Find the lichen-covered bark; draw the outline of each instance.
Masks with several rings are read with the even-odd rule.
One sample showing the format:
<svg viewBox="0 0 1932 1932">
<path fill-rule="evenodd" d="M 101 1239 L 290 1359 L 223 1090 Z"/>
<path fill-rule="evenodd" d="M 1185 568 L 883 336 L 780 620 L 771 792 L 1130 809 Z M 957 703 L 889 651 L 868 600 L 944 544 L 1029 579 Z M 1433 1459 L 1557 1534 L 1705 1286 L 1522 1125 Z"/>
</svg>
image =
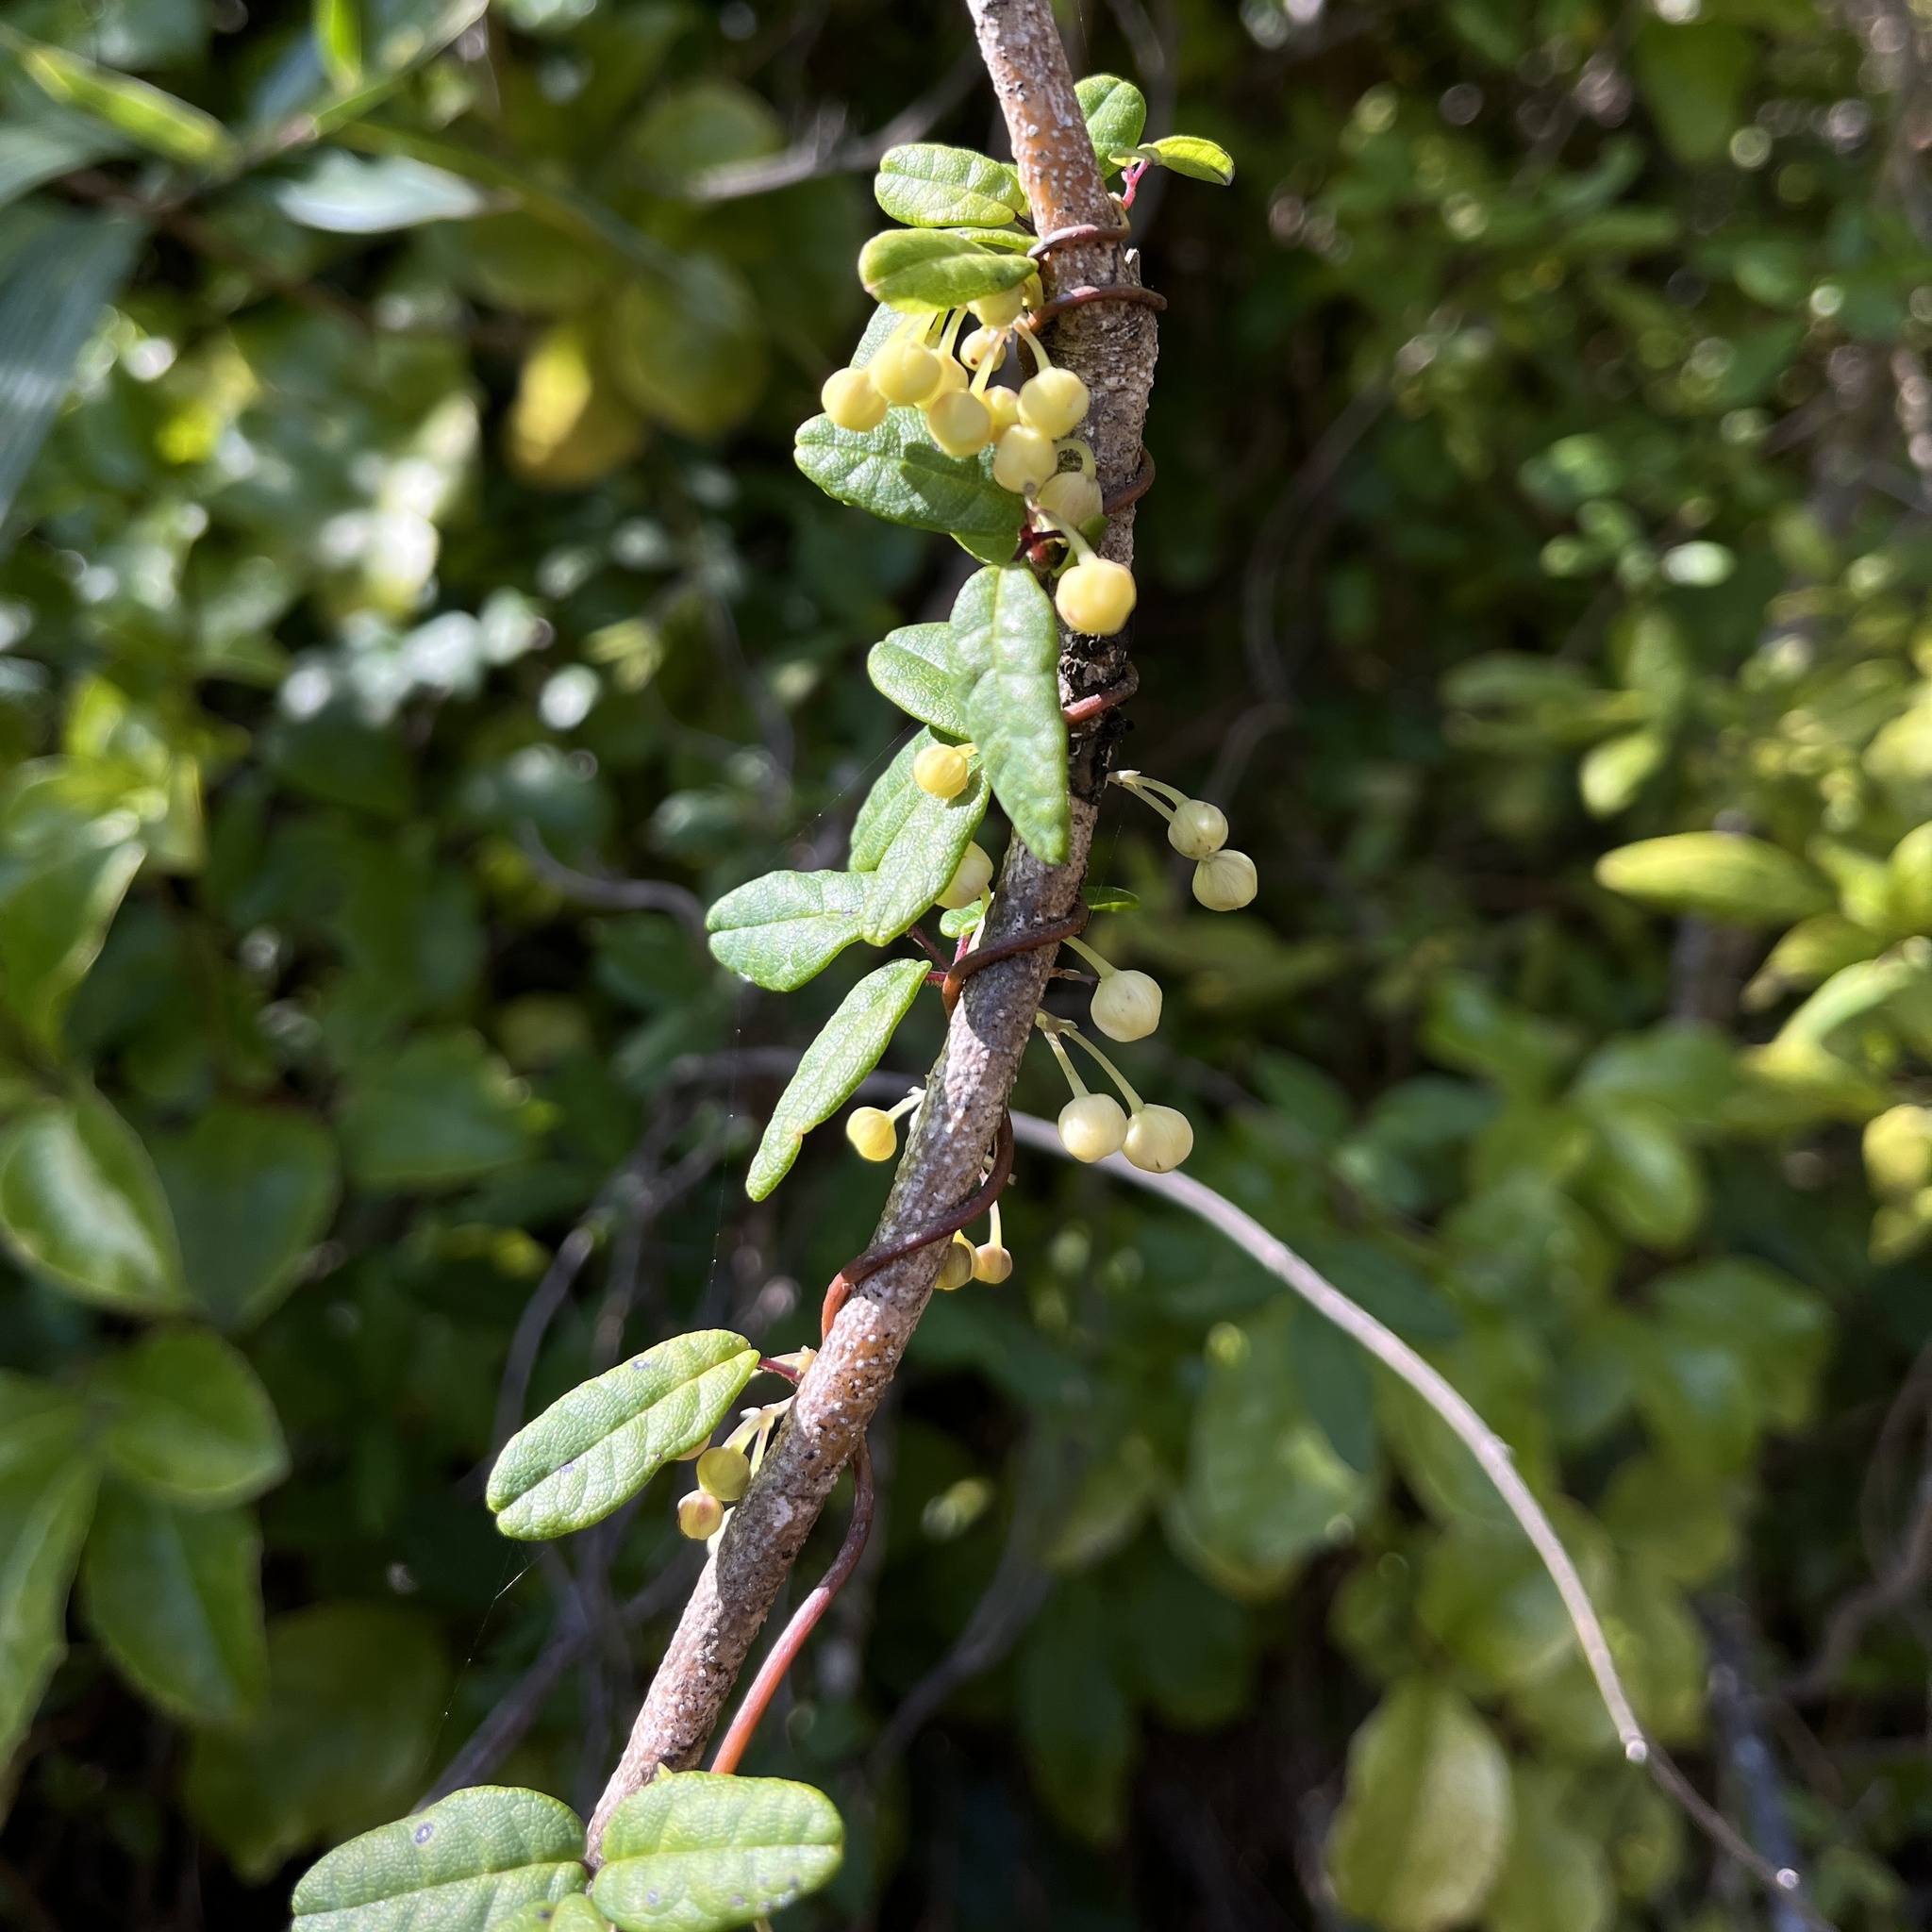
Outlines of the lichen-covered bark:
<svg viewBox="0 0 1932 1932">
<path fill-rule="evenodd" d="M 927 1300 L 944 1246 L 937 1245 L 874 1274 L 852 1294 L 797 1393 L 791 1414 L 696 1587 L 641 1707 L 625 1751 L 590 1824 L 592 1857 L 611 1810 L 665 1765 L 681 1770 L 698 1763 L 771 1606 L 897 1367 Z M 1055 949 L 1048 946 L 993 965 L 967 979 L 874 1240 L 879 1246 L 908 1236 L 974 1190 L 1027 1044 Z M 1040 232 L 1120 220 L 1094 158 L 1047 0 L 968 0 Z M 1048 341 L 1054 359 L 1083 376 L 1094 399 L 1084 432 L 1093 448 L 1104 492 L 1123 489 L 1137 472 L 1156 351 L 1155 317 L 1143 307 L 1099 301 L 1061 315 Z M 1073 835 L 1068 864 L 1042 866 L 1017 838 L 1011 840 L 987 934 L 989 943 L 1044 926 L 1072 911 L 1083 882 L 1116 713 L 1077 734 L 1073 749 Z M 1139 279 L 1132 253 L 1104 242 L 1059 248 L 1042 265 L 1046 292 Z M 1062 634 L 1062 687 L 1069 699 L 1116 684 L 1126 669 L 1127 634 L 1104 641 Z M 1113 518 L 1101 549 L 1112 559 L 1132 562 L 1132 509 Z"/>
</svg>

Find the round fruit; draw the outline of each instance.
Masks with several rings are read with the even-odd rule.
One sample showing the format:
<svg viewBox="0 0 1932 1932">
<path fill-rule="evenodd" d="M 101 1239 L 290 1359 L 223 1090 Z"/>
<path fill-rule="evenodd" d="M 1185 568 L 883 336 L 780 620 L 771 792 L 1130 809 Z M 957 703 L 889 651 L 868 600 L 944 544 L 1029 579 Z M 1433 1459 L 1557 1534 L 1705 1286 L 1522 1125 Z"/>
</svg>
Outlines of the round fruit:
<svg viewBox="0 0 1932 1932">
<path fill-rule="evenodd" d="M 696 1466 L 697 1480 L 703 1491 L 724 1503 L 735 1503 L 742 1497 L 750 1481 L 751 1470 L 749 1459 L 742 1450 L 726 1446 L 707 1449 L 698 1458 Z"/>
<path fill-rule="evenodd" d="M 1003 437 L 1020 422 L 1017 391 L 1009 388 L 991 385 L 981 392 L 990 413 L 995 437 Z"/>
<path fill-rule="evenodd" d="M 849 1116 L 846 1124 L 848 1141 L 863 1159 L 874 1162 L 882 1162 L 891 1159 L 897 1152 L 897 1136 L 892 1118 L 881 1108 L 861 1106 Z"/>
<path fill-rule="evenodd" d="M 879 393 L 891 403 L 912 406 L 923 402 L 938 389 L 941 378 L 940 358 L 909 337 L 896 336 L 885 342 L 864 371 Z"/>
<path fill-rule="evenodd" d="M 1091 398 L 1086 384 L 1072 371 L 1055 368 L 1042 371 L 1022 386 L 1020 392 L 1021 419 L 1052 440 L 1069 435 L 1087 414 Z"/>
<path fill-rule="evenodd" d="M 957 458 L 976 455 L 992 438 L 993 428 L 991 416 L 983 400 L 965 390 L 947 391 L 927 407 L 926 421 L 934 441 L 944 453 Z"/>
<path fill-rule="evenodd" d="M 969 845 L 953 878 L 936 903 L 949 909 L 958 909 L 974 904 L 984 892 L 992 876 L 992 863 L 990 857 L 975 841 Z"/>
<path fill-rule="evenodd" d="M 1221 911 L 1239 909 L 1253 901 L 1257 889 L 1257 874 L 1251 858 L 1238 851 L 1224 848 L 1195 867 L 1192 884 L 1193 896 L 1207 908 Z"/>
<path fill-rule="evenodd" d="M 926 746 L 915 758 L 912 772 L 915 784 L 928 794 L 942 799 L 954 798 L 966 789 L 970 775 L 970 762 L 965 751 L 955 745 L 934 743 Z"/>
<path fill-rule="evenodd" d="M 1158 1026 L 1162 1003 L 1161 988 L 1153 977 L 1137 970 L 1118 971 L 1104 978 L 1092 996 L 1091 1010 L 1094 1025 L 1108 1037 L 1119 1041 L 1132 1041 L 1150 1036 Z"/>
<path fill-rule="evenodd" d="M 957 1232 L 947 1250 L 935 1281 L 936 1289 L 944 1291 L 956 1291 L 974 1278 L 976 1256 L 973 1244 Z"/>
<path fill-rule="evenodd" d="M 851 431 L 868 431 L 883 421 L 889 406 L 864 369 L 844 368 L 835 372 L 822 387 L 821 403 L 826 414 L 838 427 Z"/>
<path fill-rule="evenodd" d="M 1217 807 L 1205 800 L 1188 799 L 1176 808 L 1169 826 L 1168 840 L 1172 847 L 1185 858 L 1199 861 L 1210 858 L 1224 846 L 1228 832 L 1226 817 Z"/>
<path fill-rule="evenodd" d="M 991 328 L 1005 328 L 1015 323 L 1025 310 L 1028 302 L 1024 291 L 1025 285 L 980 298 L 968 305 L 974 316 Z"/>
<path fill-rule="evenodd" d="M 1091 556 L 1062 574 L 1056 591 L 1056 607 L 1070 628 L 1088 635 L 1109 636 L 1121 630 L 1135 608 L 1137 593 L 1133 574 L 1123 565 Z"/>
<path fill-rule="evenodd" d="M 1055 474 L 1040 487 L 1037 497 L 1040 507 L 1063 523 L 1075 528 L 1081 528 L 1103 514 L 1104 505 L 1102 493 L 1096 479 L 1079 471 L 1067 471 Z"/>
<path fill-rule="evenodd" d="M 1191 1124 L 1179 1110 L 1160 1106 L 1146 1106 L 1137 1112 L 1127 1128 L 1124 1142 L 1125 1157 L 1137 1169 L 1163 1174 L 1179 1167 L 1192 1150 L 1194 1137 Z"/>
<path fill-rule="evenodd" d="M 707 1541 L 723 1524 L 725 1507 L 718 1499 L 701 1489 L 690 1492 L 678 1502 L 676 1513 L 679 1530 L 687 1538 L 694 1541 Z"/>
<path fill-rule="evenodd" d="M 1128 1132 L 1128 1121 L 1124 1109 L 1109 1094 L 1091 1093 L 1070 1100 L 1058 1115 L 1058 1127 L 1063 1146 L 1074 1158 L 1089 1163 L 1096 1162 L 1122 1149 Z"/>
<path fill-rule="evenodd" d="M 994 479 L 1004 488 L 1022 495 L 1036 489 L 1055 473 L 1058 461 L 1052 439 L 1023 421 L 1001 435 L 993 467 Z"/>
<path fill-rule="evenodd" d="M 1009 1251 L 1002 1245 L 990 1243 L 978 1247 L 975 1252 L 974 1274 L 975 1280 L 994 1285 L 1005 1282 L 1012 1274 L 1013 1259 Z"/>
</svg>

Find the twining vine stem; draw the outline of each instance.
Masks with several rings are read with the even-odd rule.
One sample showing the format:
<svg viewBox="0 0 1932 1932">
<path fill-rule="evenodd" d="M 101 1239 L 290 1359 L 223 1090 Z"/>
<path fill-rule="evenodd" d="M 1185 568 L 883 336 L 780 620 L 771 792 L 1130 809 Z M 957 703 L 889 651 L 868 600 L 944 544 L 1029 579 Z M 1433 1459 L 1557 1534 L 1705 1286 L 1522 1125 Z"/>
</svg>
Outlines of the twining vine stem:
<svg viewBox="0 0 1932 1932">
<path fill-rule="evenodd" d="M 979 947 L 983 966 L 959 980 L 943 1053 L 934 1068 L 869 1255 L 892 1254 L 847 1290 L 777 1435 L 693 1591 L 587 1833 L 593 1865 L 611 1812 L 664 1766 L 680 1770 L 698 1764 L 767 1614 L 846 1462 L 854 1458 L 933 1287 L 945 1242 L 932 1239 L 942 1204 L 965 1204 L 980 1191 L 1052 964 L 1052 930 L 1075 916 L 1110 749 L 1121 730 L 1115 707 L 1127 678 L 1126 636 L 1086 638 L 1061 633 L 1061 701 L 1078 714 L 1070 723 L 1070 838 L 1066 862 L 1048 866 L 1014 837 Z M 1053 242 L 1041 258 L 1048 309 L 1063 291 L 1139 288 L 1138 261 L 1119 234 L 1120 215 L 1102 175 L 1048 0 L 968 0 L 978 42 L 1011 138 L 1015 165 L 1039 230 Z M 1131 295 L 1054 312 L 1053 360 L 1082 377 L 1092 398 L 1085 428 L 1103 494 L 1120 505 L 1096 548 L 1109 561 L 1131 563 L 1135 486 L 1142 476 L 1142 435 L 1157 348 L 1154 307 Z"/>
</svg>

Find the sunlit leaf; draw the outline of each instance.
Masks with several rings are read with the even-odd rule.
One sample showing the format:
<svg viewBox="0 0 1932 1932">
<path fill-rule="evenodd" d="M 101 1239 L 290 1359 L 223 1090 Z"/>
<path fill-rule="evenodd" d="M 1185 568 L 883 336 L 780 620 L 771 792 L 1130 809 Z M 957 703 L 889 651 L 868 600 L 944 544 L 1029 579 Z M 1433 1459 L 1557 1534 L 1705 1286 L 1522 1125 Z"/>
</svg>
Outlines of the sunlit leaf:
<svg viewBox="0 0 1932 1932">
<path fill-rule="evenodd" d="M 881 158 L 873 190 L 881 209 L 896 221 L 923 227 L 1000 227 L 1009 225 L 1027 207 L 1015 169 L 968 150 L 933 143 L 913 143 L 890 148 Z"/>
<path fill-rule="evenodd" d="M 362 159 L 340 150 L 326 150 L 302 177 L 277 184 L 273 194 L 283 214 L 304 226 L 335 233 L 372 234 L 404 229 L 437 221 L 468 219 L 490 209 L 491 198 L 461 177 L 401 155 Z"/>
<path fill-rule="evenodd" d="M 724 966 L 772 991 L 794 991 L 860 935 L 869 883 L 859 873 L 774 873 L 741 886 L 712 906 L 707 917 L 711 953 Z"/>
<path fill-rule="evenodd" d="M 236 157 L 236 144 L 222 124 L 204 111 L 140 79 L 98 66 L 72 51 L 11 37 L 19 65 L 52 101 L 93 116 L 136 144 L 169 160 L 203 170 L 222 167 Z"/>
<path fill-rule="evenodd" d="M 872 648 L 867 660 L 868 675 L 876 689 L 907 713 L 954 739 L 968 737 L 963 708 L 959 703 L 949 623 L 913 625 L 893 630 Z"/>
<path fill-rule="evenodd" d="M 937 314 L 1022 285 L 1036 270 L 1029 258 L 987 248 L 972 236 L 936 228 L 909 228 L 885 231 L 867 242 L 859 258 L 859 278 L 875 300 L 906 314 Z"/>
</svg>

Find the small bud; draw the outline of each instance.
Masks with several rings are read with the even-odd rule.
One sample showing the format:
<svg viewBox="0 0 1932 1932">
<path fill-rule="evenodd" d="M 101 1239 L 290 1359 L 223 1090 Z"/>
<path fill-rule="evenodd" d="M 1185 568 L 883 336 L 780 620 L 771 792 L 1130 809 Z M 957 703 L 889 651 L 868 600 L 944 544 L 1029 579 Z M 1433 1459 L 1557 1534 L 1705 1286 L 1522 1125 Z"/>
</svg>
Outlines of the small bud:
<svg viewBox="0 0 1932 1932">
<path fill-rule="evenodd" d="M 921 404 L 938 389 L 941 376 L 939 358 L 916 341 L 902 335 L 887 341 L 864 370 L 874 386 L 890 402 L 902 405 Z"/>
<path fill-rule="evenodd" d="M 1001 331 L 991 327 L 982 327 L 970 332 L 959 344 L 958 353 L 960 360 L 967 369 L 976 372 L 988 356 L 996 352 L 1003 340 Z"/>
<path fill-rule="evenodd" d="M 976 1248 L 974 1257 L 974 1278 L 981 1282 L 995 1285 L 1003 1283 L 1011 1276 L 1013 1266 L 1013 1259 L 1009 1251 L 1002 1245 L 989 1243 Z"/>
<path fill-rule="evenodd" d="M 846 1131 L 848 1141 L 863 1159 L 873 1162 L 884 1162 L 893 1158 L 897 1151 L 896 1128 L 891 1116 L 883 1110 L 873 1107 L 861 1107 L 847 1117 Z"/>
<path fill-rule="evenodd" d="M 822 408 L 838 427 L 851 431 L 867 431 L 884 420 L 888 407 L 885 396 L 881 395 L 864 369 L 844 368 L 835 372 L 824 384 L 821 393 Z"/>
<path fill-rule="evenodd" d="M 992 863 L 990 857 L 976 842 L 970 843 L 952 880 L 936 903 L 949 909 L 960 908 L 974 904 L 984 892 L 992 876 Z"/>
<path fill-rule="evenodd" d="M 1060 616 L 1073 630 L 1093 636 L 1111 636 L 1122 628 L 1136 607 L 1137 591 L 1132 573 L 1124 566 L 1096 557 L 1074 565 L 1059 577 L 1055 601 Z"/>
<path fill-rule="evenodd" d="M 1224 848 L 1195 867 L 1192 884 L 1193 896 L 1209 910 L 1229 911 L 1246 906 L 1255 898 L 1257 888 L 1257 875 L 1252 859 L 1239 851 Z"/>
<path fill-rule="evenodd" d="M 934 743 L 926 746 L 915 758 L 912 770 L 915 784 L 928 794 L 942 799 L 956 798 L 968 785 L 970 774 L 969 756 L 962 748 L 949 744 Z"/>
<path fill-rule="evenodd" d="M 1932 1110 L 1901 1104 L 1869 1121 L 1863 1132 L 1863 1157 L 1868 1178 L 1874 1191 L 1883 1197 L 1907 1201 L 1932 1180 Z"/>
<path fill-rule="evenodd" d="M 691 1492 L 679 1500 L 676 1512 L 679 1530 L 689 1540 L 701 1542 L 708 1541 L 722 1525 L 725 1507 L 718 1498 L 700 1489 Z"/>
<path fill-rule="evenodd" d="M 963 1235 L 956 1233 L 941 1262 L 935 1285 L 936 1289 L 942 1291 L 956 1291 L 974 1278 L 975 1263 L 975 1250 Z"/>
<path fill-rule="evenodd" d="M 1084 382 L 1070 370 L 1056 368 L 1042 371 L 1023 385 L 1020 391 L 1020 409 L 1022 420 L 1053 441 L 1067 435 L 1085 418 L 1090 405 L 1090 393 Z"/>
<path fill-rule="evenodd" d="M 961 458 L 977 454 L 991 439 L 993 431 L 991 414 L 982 399 L 962 389 L 942 393 L 926 408 L 926 424 L 935 442 L 948 456 Z"/>
<path fill-rule="evenodd" d="M 1052 475 L 1038 489 L 1037 499 L 1041 508 L 1063 523 L 1076 528 L 1081 528 L 1103 514 L 1104 501 L 1097 479 L 1079 471 L 1063 471 Z"/>
<path fill-rule="evenodd" d="M 1058 1114 L 1058 1128 L 1063 1146 L 1074 1158 L 1089 1163 L 1096 1162 L 1122 1149 L 1128 1131 L 1127 1117 L 1119 1103 L 1108 1094 L 1091 1093 L 1070 1100 Z"/>
<path fill-rule="evenodd" d="M 1124 1148 L 1128 1160 L 1141 1171 L 1161 1174 L 1172 1172 L 1185 1161 L 1193 1147 L 1193 1131 L 1186 1116 L 1174 1108 L 1149 1105 L 1137 1111 L 1126 1130 Z"/>
<path fill-rule="evenodd" d="M 1225 816 L 1217 807 L 1204 800 L 1188 799 L 1176 808 L 1169 826 L 1168 839 L 1172 847 L 1185 858 L 1199 861 L 1210 858 L 1224 846 L 1229 832 Z"/>
<path fill-rule="evenodd" d="M 742 1497 L 750 1481 L 751 1470 L 749 1458 L 741 1449 L 722 1446 L 708 1449 L 699 1457 L 696 1466 L 696 1477 L 702 1491 L 724 1503 L 735 1503 Z"/>
<path fill-rule="evenodd" d="M 1003 433 L 999 441 L 993 466 L 994 478 L 1004 489 L 1023 494 L 1037 488 L 1055 474 L 1058 461 L 1052 439 L 1023 422 Z"/>
<path fill-rule="evenodd" d="M 1135 970 L 1122 970 L 1104 978 L 1092 996 L 1091 1010 L 1094 1025 L 1107 1036 L 1118 1041 L 1134 1041 L 1151 1035 L 1158 1025 L 1162 1004 L 1161 988 L 1150 974 Z"/>
<path fill-rule="evenodd" d="M 1026 284 L 1021 287 L 1002 291 L 977 299 L 968 305 L 974 315 L 990 328 L 998 329 L 1008 327 L 1019 319 L 1028 306 L 1025 291 Z"/>
<path fill-rule="evenodd" d="M 1019 423 L 1017 391 L 1009 388 L 990 386 L 982 393 L 982 399 L 988 407 L 991 418 L 995 439 L 1002 437 Z"/>
</svg>

